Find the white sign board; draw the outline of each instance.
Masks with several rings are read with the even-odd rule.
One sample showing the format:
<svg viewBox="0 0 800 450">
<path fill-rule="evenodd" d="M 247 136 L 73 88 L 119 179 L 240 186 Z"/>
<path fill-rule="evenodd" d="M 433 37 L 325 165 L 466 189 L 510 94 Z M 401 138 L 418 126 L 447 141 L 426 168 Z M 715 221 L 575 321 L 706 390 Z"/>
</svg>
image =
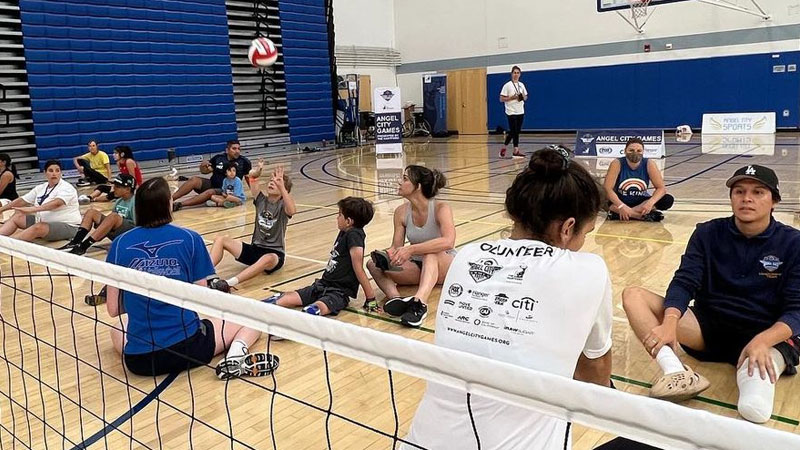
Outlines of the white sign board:
<svg viewBox="0 0 800 450">
<path fill-rule="evenodd" d="M 757 113 L 703 114 L 702 135 L 738 134 L 774 134 L 776 131 L 776 114 L 773 112 L 766 112 L 762 113 Z"/>
<path fill-rule="evenodd" d="M 723 135 L 710 135 L 702 134 L 702 153 L 707 154 L 734 155 L 762 155 L 771 156 L 775 154 L 776 134 Z"/>
<path fill-rule="evenodd" d="M 402 130 L 403 126 L 401 118 L 401 95 L 399 87 L 378 87 L 373 90 L 372 102 L 375 115 L 376 137 L 376 154 L 394 154 L 403 152 L 402 141 Z"/>
</svg>

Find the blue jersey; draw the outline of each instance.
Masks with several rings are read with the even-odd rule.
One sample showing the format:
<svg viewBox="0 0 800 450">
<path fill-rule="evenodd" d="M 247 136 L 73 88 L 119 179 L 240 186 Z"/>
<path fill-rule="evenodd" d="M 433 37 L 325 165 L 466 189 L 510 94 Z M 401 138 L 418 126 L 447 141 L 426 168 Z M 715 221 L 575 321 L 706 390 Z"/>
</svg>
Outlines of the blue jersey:
<svg viewBox="0 0 800 450">
<path fill-rule="evenodd" d="M 649 175 L 647 170 L 648 166 L 648 158 L 643 158 L 637 169 L 631 169 L 625 157 L 618 158 L 620 165 L 620 172 L 617 178 L 614 189 L 622 202 L 628 204 L 628 202 L 639 203 L 643 197 L 647 198 L 651 196 L 647 189 L 650 183 Z"/>
<path fill-rule="evenodd" d="M 137 227 L 114 240 L 107 256 L 107 262 L 145 272 L 191 283 L 205 279 L 216 272 L 201 237 L 194 231 L 168 224 L 154 228 Z M 178 307 L 131 292 L 125 292 L 123 298 L 124 308 L 128 315 L 128 341 L 124 350 L 126 354 L 143 354 L 166 348 L 192 336 L 198 330 L 199 318 L 195 312 Z"/>
<path fill-rule="evenodd" d="M 223 195 L 232 195 L 238 197 L 241 201 L 245 201 L 245 194 L 243 188 L 243 183 L 241 179 L 235 178 L 232 180 L 226 177 L 223 181 L 222 187 L 222 191 Z"/>
</svg>

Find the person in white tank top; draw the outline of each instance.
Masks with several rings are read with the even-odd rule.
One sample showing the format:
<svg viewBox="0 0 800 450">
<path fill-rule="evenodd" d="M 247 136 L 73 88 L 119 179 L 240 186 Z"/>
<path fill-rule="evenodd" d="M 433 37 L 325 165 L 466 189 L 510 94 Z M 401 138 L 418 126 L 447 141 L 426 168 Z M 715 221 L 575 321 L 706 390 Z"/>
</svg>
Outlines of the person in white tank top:
<svg viewBox="0 0 800 450">
<path fill-rule="evenodd" d="M 605 262 L 598 255 L 578 252 L 584 243 L 586 234 L 593 230 L 601 202 L 600 188 L 580 164 L 570 164 L 567 152 L 547 148 L 534 153 L 528 168 L 519 174 L 507 192 L 506 209 L 513 222 L 510 238 L 470 244 L 461 249 L 453 261 L 444 283 L 436 320 L 435 344 L 540 371 L 610 387 L 613 310 L 610 277 Z M 508 450 L 515 449 L 559 450 L 570 448 L 570 426 L 566 421 L 512 405 L 430 382 L 404 441 L 431 450 L 458 449 Z M 401 449 L 413 448 L 405 443 Z"/>
<path fill-rule="evenodd" d="M 384 251 L 373 251 L 367 267 L 376 283 L 387 298 L 383 308 L 386 313 L 401 317 L 401 324 L 412 327 L 419 327 L 427 315 L 427 300 L 434 286 L 442 283 L 454 256 L 455 232 L 452 210 L 446 203 L 434 200 L 438 190 L 446 185 L 446 177 L 438 171 L 415 165 L 410 165 L 404 170 L 403 178 L 398 187 L 398 194 L 408 201 L 394 210 L 394 233 L 391 247 Z M 419 285 L 417 290 L 412 296 L 402 297 L 396 285 Z"/>
</svg>

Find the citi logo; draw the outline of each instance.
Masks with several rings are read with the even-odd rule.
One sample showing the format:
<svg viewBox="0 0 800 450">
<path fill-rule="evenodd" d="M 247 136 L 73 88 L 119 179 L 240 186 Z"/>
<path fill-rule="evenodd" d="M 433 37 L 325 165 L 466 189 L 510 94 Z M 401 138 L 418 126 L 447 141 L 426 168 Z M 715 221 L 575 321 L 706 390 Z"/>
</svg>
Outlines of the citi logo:
<svg viewBox="0 0 800 450">
<path fill-rule="evenodd" d="M 514 300 L 510 303 L 513 308 L 520 309 L 524 311 L 533 311 L 536 304 L 538 304 L 538 300 L 533 299 L 529 297 L 524 297 L 518 300 Z"/>
</svg>

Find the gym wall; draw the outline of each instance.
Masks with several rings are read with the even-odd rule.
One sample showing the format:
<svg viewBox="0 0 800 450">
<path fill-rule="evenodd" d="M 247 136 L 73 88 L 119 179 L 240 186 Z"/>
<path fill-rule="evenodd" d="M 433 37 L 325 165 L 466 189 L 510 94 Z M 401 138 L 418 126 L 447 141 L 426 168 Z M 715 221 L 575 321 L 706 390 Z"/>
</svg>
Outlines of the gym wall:
<svg viewBox="0 0 800 450">
<path fill-rule="evenodd" d="M 614 12 L 597 13 L 595 1 L 567 0 L 540 2 L 517 1 L 501 6 L 490 0 L 441 0 L 436 2 L 405 0 L 395 3 L 396 40 L 403 59 L 396 76 L 406 98 L 421 101 L 421 75 L 427 73 L 474 67 L 487 67 L 488 130 L 508 126 L 498 97 L 501 85 L 508 80 L 512 64 L 523 67 L 523 79 L 532 95 L 526 105 L 525 130 L 571 130 L 584 127 L 673 127 L 684 123 L 699 127 L 703 112 L 777 111 L 779 128 L 800 128 L 800 71 L 773 73 L 773 66 L 800 65 L 800 0 L 758 0 L 773 17 L 771 21 L 693 1 L 657 6 L 643 35 L 639 35 Z M 644 53 L 645 42 L 651 45 L 650 53 Z"/>
<path fill-rule="evenodd" d="M 84 154 L 89 139 L 96 139 L 109 154 L 115 145 L 130 144 L 139 160 L 164 159 L 168 148 L 175 148 L 179 156 L 223 151 L 226 141 L 237 137 L 227 18 L 225 0 L 20 0 L 20 6 L 32 110 L 40 167 L 49 159 L 59 159 L 70 169 L 72 157 Z M 324 0 L 286 0 L 280 2 L 291 137 L 293 142 L 333 138 L 332 97 Z M 305 67 L 287 67 L 307 63 Z"/>
<path fill-rule="evenodd" d="M 336 47 L 349 47 L 347 46 L 382 48 L 392 49 L 396 47 L 395 41 L 394 14 L 394 0 L 333 0 Z M 349 64 L 337 60 L 337 71 L 339 75 L 353 74 L 370 75 L 372 87 L 387 86 L 393 86 L 397 84 L 395 67 L 381 64 L 377 61 Z"/>
</svg>

